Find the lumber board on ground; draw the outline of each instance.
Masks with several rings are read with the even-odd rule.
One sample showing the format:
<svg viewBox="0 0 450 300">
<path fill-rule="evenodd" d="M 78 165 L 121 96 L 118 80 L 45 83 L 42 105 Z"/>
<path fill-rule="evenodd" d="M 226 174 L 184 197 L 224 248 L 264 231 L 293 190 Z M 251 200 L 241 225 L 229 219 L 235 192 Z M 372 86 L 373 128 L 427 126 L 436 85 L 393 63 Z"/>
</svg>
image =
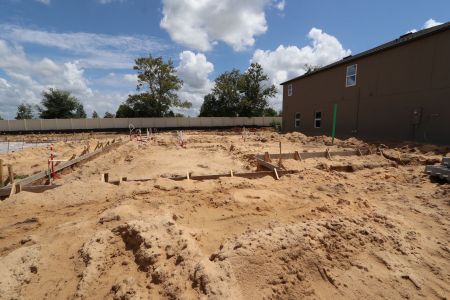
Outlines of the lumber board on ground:
<svg viewBox="0 0 450 300">
<path fill-rule="evenodd" d="M 43 192 L 47 190 L 53 189 L 62 186 L 60 185 L 32 185 L 28 186 L 21 186 L 21 190 L 23 193 L 23 191 L 35 193 L 39 193 Z M 9 197 L 10 194 L 13 187 L 9 186 L 8 187 L 0 190 L 0 197 Z"/>
<path fill-rule="evenodd" d="M 267 176 L 274 176 L 274 171 L 259 171 L 259 172 L 237 173 L 233 173 L 233 177 L 238 177 L 252 179 L 259 178 Z M 191 181 L 192 180 L 199 180 L 197 181 L 205 180 L 218 179 L 224 177 L 231 177 L 229 173 L 225 174 L 203 175 L 194 176 L 190 176 Z M 277 170 L 278 176 L 283 176 L 283 175 L 299 173 L 299 171 L 295 170 Z M 181 176 L 179 177 L 172 177 L 168 179 L 179 181 L 184 180 L 185 180 L 187 176 Z"/>
<path fill-rule="evenodd" d="M 371 152 L 367 149 L 358 149 L 356 150 L 331 151 L 327 152 L 328 151 L 311 152 L 297 152 L 291 153 L 273 154 L 269 154 L 271 159 L 297 159 L 319 158 L 327 158 L 329 154 L 331 157 L 336 156 L 353 156 L 362 154 L 363 155 L 367 155 Z M 256 155 L 256 158 L 259 159 L 264 160 L 265 155 Z"/>
<path fill-rule="evenodd" d="M 276 169 L 278 169 L 278 167 L 270 163 L 259 158 L 256 158 L 257 163 L 258 165 L 263 167 L 272 171 Z"/>
<path fill-rule="evenodd" d="M 277 175 L 272 171 L 257 171 L 259 172 L 237 173 L 232 172 L 224 174 L 200 175 L 195 176 L 189 175 L 183 176 L 169 177 L 168 179 L 176 181 L 180 181 L 189 179 L 190 180 L 202 181 L 203 180 L 212 180 L 221 178 L 226 177 L 238 177 L 252 179 L 260 178 L 266 176 L 270 176 L 274 177 Z M 283 176 L 283 175 L 299 173 L 299 170 L 281 170 L 277 169 L 277 173 L 279 177 Z M 138 179 L 127 179 L 126 182 L 145 182 L 155 180 L 155 178 L 142 178 Z M 108 182 L 109 184 L 119 185 L 120 181 L 118 180 L 113 180 Z"/>
</svg>

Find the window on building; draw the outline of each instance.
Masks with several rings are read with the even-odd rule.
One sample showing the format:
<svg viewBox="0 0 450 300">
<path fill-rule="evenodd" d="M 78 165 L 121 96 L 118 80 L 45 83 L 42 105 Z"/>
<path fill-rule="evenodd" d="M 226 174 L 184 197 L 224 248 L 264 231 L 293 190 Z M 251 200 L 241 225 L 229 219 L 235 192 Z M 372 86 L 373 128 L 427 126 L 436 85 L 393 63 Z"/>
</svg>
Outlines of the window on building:
<svg viewBox="0 0 450 300">
<path fill-rule="evenodd" d="M 346 76 L 346 87 L 356 86 L 357 74 L 357 64 L 355 64 L 347 67 Z"/>
<path fill-rule="evenodd" d="M 314 127 L 317 128 L 321 128 L 322 116 L 322 112 L 315 112 L 314 119 Z"/>
<path fill-rule="evenodd" d="M 298 111 L 296 114 L 295 112 L 295 128 L 296 128 L 300 127 L 300 123 L 301 115 Z"/>
<path fill-rule="evenodd" d="M 293 88 L 292 84 L 289 84 L 288 87 L 288 96 L 292 96 L 293 92 Z"/>
</svg>

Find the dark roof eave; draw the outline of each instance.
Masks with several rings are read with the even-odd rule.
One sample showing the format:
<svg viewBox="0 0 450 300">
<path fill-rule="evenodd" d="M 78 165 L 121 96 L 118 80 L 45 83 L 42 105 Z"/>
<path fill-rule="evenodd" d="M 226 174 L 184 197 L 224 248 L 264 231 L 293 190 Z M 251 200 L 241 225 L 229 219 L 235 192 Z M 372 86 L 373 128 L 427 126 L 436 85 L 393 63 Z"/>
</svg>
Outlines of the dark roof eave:
<svg viewBox="0 0 450 300">
<path fill-rule="evenodd" d="M 360 53 L 356 55 L 345 58 L 338 61 L 325 66 L 307 74 L 301 75 L 288 80 L 279 85 L 284 85 L 292 82 L 333 68 L 356 60 L 365 57 L 400 46 L 419 39 L 450 29 L 450 22 L 446 22 L 446 23 L 427 29 L 422 30 L 415 33 L 404 35 L 399 38 L 366 51 Z"/>
</svg>

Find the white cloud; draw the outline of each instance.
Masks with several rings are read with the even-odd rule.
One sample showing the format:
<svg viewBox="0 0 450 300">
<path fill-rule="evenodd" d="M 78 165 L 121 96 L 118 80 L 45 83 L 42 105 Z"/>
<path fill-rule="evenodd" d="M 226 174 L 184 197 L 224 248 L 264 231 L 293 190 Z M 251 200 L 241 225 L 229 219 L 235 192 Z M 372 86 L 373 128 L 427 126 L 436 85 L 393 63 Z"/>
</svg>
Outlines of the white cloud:
<svg viewBox="0 0 450 300">
<path fill-rule="evenodd" d="M 105 112 L 109 112 L 115 114 L 120 104 L 124 102 L 127 98 L 129 94 L 133 93 L 133 91 L 127 92 L 109 92 L 107 93 L 99 91 L 94 90 L 92 96 L 85 98 L 84 105 L 85 108 L 88 113 L 88 116 L 91 116 L 91 113 L 95 110 L 102 118 Z"/>
<path fill-rule="evenodd" d="M 275 3 L 275 5 L 281 9 L 285 5 L 277 0 L 223 0 L 219 1 L 213 0 L 163 0 L 163 18 L 160 23 L 161 27 L 167 30 L 173 40 L 188 47 L 202 51 L 209 51 L 219 40 L 231 46 L 234 50 L 239 51 L 254 45 L 255 41 L 255 36 L 261 35 L 267 31 L 267 25 L 265 13 L 265 8 Z"/>
<path fill-rule="evenodd" d="M 128 0 L 98 0 L 98 3 L 103 4 L 119 3 L 123 3 L 127 1 Z"/>
<path fill-rule="evenodd" d="M 106 111 L 115 113 L 120 103 L 126 100 L 128 94 L 134 93 L 137 81 L 137 75 L 111 72 L 102 78 L 94 80 L 94 83 L 112 87 L 105 92 L 90 88 L 92 83 L 85 78 L 84 71 L 77 60 L 59 63 L 47 58 L 35 60 L 29 58 L 22 47 L 0 40 L 0 68 L 6 76 L 0 76 L 0 103 L 2 117 L 14 118 L 18 104 L 25 102 L 32 104 L 38 104 L 41 100 L 42 91 L 52 88 L 67 89 L 83 103 L 88 114 L 95 110 L 101 115 Z M 180 61 L 177 67 L 177 74 L 185 82 L 179 93 L 180 99 L 193 102 L 193 108 L 182 112 L 192 115 L 198 114 L 204 95 L 210 91 L 213 85 L 208 77 L 214 69 L 214 65 L 208 61 L 204 54 L 185 51 L 179 54 Z"/>
<path fill-rule="evenodd" d="M 209 78 L 209 74 L 214 71 L 214 65 L 208 61 L 205 55 L 201 53 L 196 54 L 191 51 L 183 51 L 179 56 L 180 62 L 177 68 L 177 74 L 184 83 L 182 88 L 178 93 L 181 100 L 192 102 L 193 106 L 187 113 L 191 115 L 194 114 L 198 114 L 200 106 L 203 102 L 203 97 L 211 91 L 213 84 Z"/>
<path fill-rule="evenodd" d="M 425 22 L 421 29 L 426 29 L 443 24 L 442 22 L 435 21 L 435 20 L 431 18 Z M 407 32 L 408 33 L 414 33 L 418 31 L 417 29 L 412 29 Z"/>
<path fill-rule="evenodd" d="M 35 0 L 38 2 L 46 5 L 50 5 L 51 1 L 52 0 Z"/>
<path fill-rule="evenodd" d="M 0 104 L 2 117 L 11 118 L 15 116 L 17 105 L 23 102 L 34 104 L 38 104 L 41 100 L 42 91 L 52 88 L 57 88 L 67 90 L 73 93 L 84 105 L 89 115 L 94 110 L 101 114 L 106 111 L 115 112 L 119 104 L 125 100 L 128 93 L 122 92 L 102 92 L 95 90 L 90 87 L 90 82 L 84 77 L 84 69 L 80 67 L 77 61 L 70 61 L 62 63 L 58 63 L 48 58 L 37 60 L 29 59 L 21 47 L 15 47 L 5 41 L 0 40 L 0 69 L 5 75 L 0 75 Z M 120 75 L 121 80 L 128 83 L 130 93 L 133 91 L 135 84 L 130 84 L 130 80 L 134 75 L 130 74 Z"/>
<path fill-rule="evenodd" d="M 112 72 L 101 78 L 96 79 L 95 82 L 96 83 L 107 86 L 110 88 L 115 89 L 121 89 L 126 88 L 131 89 L 135 89 L 137 85 L 137 74 L 120 74 Z"/>
<path fill-rule="evenodd" d="M 434 19 L 430 18 L 430 19 L 426 21 L 423 27 L 425 29 L 426 29 L 436 26 L 443 24 L 442 22 L 435 21 Z"/>
<path fill-rule="evenodd" d="M 185 85 L 193 89 L 202 90 L 209 85 L 208 75 L 214 70 L 214 65 L 208 61 L 205 55 L 201 53 L 196 54 L 191 51 L 184 51 L 179 55 L 180 61 L 179 65 L 177 68 L 177 73 L 183 80 Z"/>
<path fill-rule="evenodd" d="M 283 0 L 275 4 L 275 6 L 278 10 L 283 11 L 285 8 L 286 3 L 285 0 Z"/>
<path fill-rule="evenodd" d="M 300 48 L 296 46 L 286 46 L 280 45 L 276 50 L 256 50 L 253 55 L 251 62 L 256 62 L 262 65 L 265 72 L 269 75 L 271 83 L 276 85 L 279 90 L 278 96 L 272 102 L 276 109 L 281 109 L 281 89 L 279 85 L 282 82 L 305 73 L 308 66 L 323 66 L 339 60 L 346 56 L 350 55 L 352 51 L 344 49 L 342 45 L 337 38 L 322 31 L 316 28 L 312 28 L 307 36 L 311 39 L 311 44 Z"/>
<path fill-rule="evenodd" d="M 0 39 L 4 39 L 16 43 L 26 43 L 61 49 L 70 53 L 78 56 L 78 65 L 85 68 L 108 68 L 129 69 L 133 64 L 133 60 L 139 55 L 167 50 L 169 47 L 158 39 L 153 37 L 143 36 L 133 36 L 97 34 L 80 32 L 74 33 L 58 33 L 32 29 L 6 24 L 0 24 Z"/>
<path fill-rule="evenodd" d="M 137 82 L 138 78 L 136 74 L 127 74 L 123 75 L 124 82 L 125 81 L 129 83 L 132 83 L 133 85 L 137 85 Z"/>
</svg>

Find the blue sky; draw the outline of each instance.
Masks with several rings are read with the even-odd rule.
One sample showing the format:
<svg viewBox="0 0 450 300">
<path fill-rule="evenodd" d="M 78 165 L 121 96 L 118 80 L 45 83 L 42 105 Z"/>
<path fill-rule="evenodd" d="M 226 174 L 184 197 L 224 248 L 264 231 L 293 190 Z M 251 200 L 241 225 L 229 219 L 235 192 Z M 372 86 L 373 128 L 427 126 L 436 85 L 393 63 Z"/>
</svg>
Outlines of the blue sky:
<svg viewBox="0 0 450 300">
<path fill-rule="evenodd" d="M 83 102 L 89 115 L 94 109 L 102 115 L 105 111 L 114 112 L 127 95 L 135 92 L 136 78 L 132 69 L 134 57 L 150 54 L 173 60 L 179 76 L 186 82 L 179 93 L 181 98 L 193 102 L 193 108 L 183 113 L 191 115 L 197 114 L 204 95 L 212 88 L 214 78 L 222 72 L 234 68 L 245 70 L 251 61 L 260 62 L 270 77 L 270 82 L 276 84 L 303 73 L 306 65 L 326 65 L 351 53 L 355 54 L 393 39 L 411 30 L 418 30 L 444 22 L 450 21 L 450 0 L 424 1 L 348 1 L 238 0 L 75 0 L 0 0 L 0 117 L 13 118 L 18 104 L 24 102 L 36 104 L 40 101 L 42 90 L 52 87 L 70 90 Z M 277 95 L 271 102 L 275 109 L 281 108 L 281 96 Z"/>
</svg>

